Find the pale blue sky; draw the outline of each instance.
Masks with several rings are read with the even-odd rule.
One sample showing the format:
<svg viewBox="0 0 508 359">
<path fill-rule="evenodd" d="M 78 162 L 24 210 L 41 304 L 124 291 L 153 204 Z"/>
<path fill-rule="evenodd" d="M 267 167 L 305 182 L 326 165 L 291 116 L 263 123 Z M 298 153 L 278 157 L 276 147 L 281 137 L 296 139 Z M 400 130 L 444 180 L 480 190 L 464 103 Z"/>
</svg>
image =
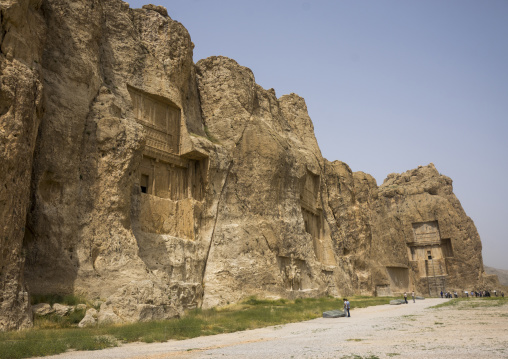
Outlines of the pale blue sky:
<svg viewBox="0 0 508 359">
<path fill-rule="evenodd" d="M 508 217 L 508 140 L 508 0 L 420 0 L 345 1 L 261 0 L 253 1 L 231 0 L 157 0 L 156 4 L 165 6 L 173 19 L 181 22 L 188 30 L 195 45 L 194 61 L 213 55 L 226 56 L 253 70 L 257 83 L 267 89 L 274 88 L 278 96 L 294 92 L 305 98 L 315 129 L 316 137 L 325 158 L 347 162 L 354 171 L 363 171 L 375 176 L 379 185 L 390 172 L 402 172 L 433 162 L 439 171 L 454 180 L 454 191 L 467 213 L 474 221 L 482 239 L 484 264 L 508 270 L 508 236 L 505 224 Z M 130 0 L 131 8 L 139 7 L 149 2 L 142 0 Z"/>
</svg>

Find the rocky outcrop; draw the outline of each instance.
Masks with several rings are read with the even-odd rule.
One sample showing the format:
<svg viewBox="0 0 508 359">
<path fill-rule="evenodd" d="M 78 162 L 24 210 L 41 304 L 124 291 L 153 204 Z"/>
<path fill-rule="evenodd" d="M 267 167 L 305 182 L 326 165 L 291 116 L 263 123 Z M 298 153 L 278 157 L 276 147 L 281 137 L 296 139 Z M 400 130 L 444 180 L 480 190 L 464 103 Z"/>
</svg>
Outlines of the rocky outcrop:
<svg viewBox="0 0 508 359">
<path fill-rule="evenodd" d="M 464 291 L 467 285 L 483 285 L 484 270 L 481 254 L 481 241 L 473 222 L 466 214 L 452 190 L 452 180 L 448 177 L 441 175 L 432 164 L 403 173 L 389 175 L 379 189 L 379 202 L 375 211 L 372 250 L 376 253 L 382 253 L 382 258 L 378 258 L 376 265 L 387 267 L 386 276 L 381 273 L 377 282 L 395 287 L 394 282 L 407 271 L 409 275 L 409 285 L 424 293 L 436 294 L 444 288 Z"/>
<path fill-rule="evenodd" d="M 414 288 L 418 293 L 432 293 L 440 287 L 484 286 L 481 243 L 476 230 L 453 194 L 450 179 L 439 174 L 433 165 L 390 176 L 380 187 L 370 175 L 352 171 L 344 162 L 330 162 L 322 157 L 304 99 L 294 94 L 280 96 L 257 85 L 252 71 L 225 57 L 212 57 L 193 64 L 191 39 L 184 26 L 170 18 L 164 7 L 149 5 L 133 10 L 122 0 L 15 0 L 2 2 L 0 142 L 2 146 L 0 202 L 1 217 L 0 330 L 28 327 L 32 323 L 28 294 L 76 293 L 102 302 L 100 312 L 89 312 L 83 325 L 158 320 L 180 316 L 187 308 L 220 306 L 250 296 L 295 298 L 309 296 L 363 294 L 387 295 Z"/>
<path fill-rule="evenodd" d="M 38 128 L 42 115 L 42 55 L 46 32 L 45 23 L 40 11 L 40 1 L 3 1 L 0 5 L 0 85 L 0 222 L 0 329 L 24 328 L 31 325 L 31 313 L 28 295 L 23 277 L 23 264 L 25 259 L 22 248 L 23 239 L 25 231 L 25 219 L 30 206 L 30 196 L 32 161 Z"/>
<path fill-rule="evenodd" d="M 330 233 L 323 211 L 326 200 L 322 187 L 322 171 L 323 161 L 313 133 L 313 128 L 303 99 L 294 94 L 277 98 L 273 90 L 265 90 L 255 83 L 253 74 L 249 69 L 239 66 L 235 61 L 222 57 L 212 57 L 197 63 L 199 88 L 203 113 L 203 120 L 209 134 L 228 150 L 230 159 L 219 197 L 218 210 L 203 279 L 205 289 L 203 303 L 205 307 L 226 304 L 254 294 L 289 296 L 291 287 L 309 295 L 318 295 L 326 292 L 329 280 L 324 274 L 323 270 L 333 277 L 336 264 Z"/>
</svg>

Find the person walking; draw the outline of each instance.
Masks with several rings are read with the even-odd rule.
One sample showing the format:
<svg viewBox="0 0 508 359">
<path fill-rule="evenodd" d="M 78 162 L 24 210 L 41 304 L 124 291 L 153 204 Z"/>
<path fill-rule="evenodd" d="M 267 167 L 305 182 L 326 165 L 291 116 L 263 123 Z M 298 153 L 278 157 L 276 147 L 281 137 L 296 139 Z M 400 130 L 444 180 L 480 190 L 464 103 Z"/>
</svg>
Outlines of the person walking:
<svg viewBox="0 0 508 359">
<path fill-rule="evenodd" d="M 347 314 L 347 317 L 350 317 L 350 302 L 346 299 L 348 298 L 344 298 L 344 313 Z"/>
<path fill-rule="evenodd" d="M 405 304 L 408 304 L 407 297 L 407 292 L 404 292 L 404 296 Z"/>
<path fill-rule="evenodd" d="M 412 296 L 413 303 L 415 303 L 415 294 L 414 289 L 411 294 Z"/>
</svg>

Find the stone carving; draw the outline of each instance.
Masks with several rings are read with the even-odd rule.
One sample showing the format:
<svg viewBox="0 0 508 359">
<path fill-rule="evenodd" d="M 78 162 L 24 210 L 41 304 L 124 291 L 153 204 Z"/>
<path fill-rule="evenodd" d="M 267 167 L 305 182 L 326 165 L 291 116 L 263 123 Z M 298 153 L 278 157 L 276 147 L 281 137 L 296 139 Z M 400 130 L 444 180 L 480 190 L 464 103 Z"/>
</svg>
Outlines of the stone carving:
<svg viewBox="0 0 508 359">
<path fill-rule="evenodd" d="M 409 288 L 409 272 L 408 268 L 400 267 L 387 267 L 386 269 L 391 282 L 391 286 L 392 290 L 401 291 L 407 291 Z"/>
<path fill-rule="evenodd" d="M 317 203 L 319 191 L 319 187 L 320 181 L 319 176 L 314 174 L 307 170 L 307 175 L 306 173 L 304 184 L 301 193 L 300 197 L 302 206 L 303 207 L 310 211 L 315 212 L 316 210 Z"/>
<path fill-rule="evenodd" d="M 430 244 L 440 242 L 440 237 L 438 223 L 437 221 L 431 221 L 433 222 L 413 223 L 414 241 L 417 243 L 422 245 L 425 244 Z"/>
<path fill-rule="evenodd" d="M 289 288 L 291 291 L 296 290 L 301 290 L 301 282 L 302 280 L 301 275 L 301 271 L 297 266 L 295 263 L 293 254 L 291 254 L 290 261 L 290 263 L 284 267 L 284 276 L 286 284 Z"/>
<path fill-rule="evenodd" d="M 134 116 L 138 122 L 142 124 L 146 132 L 147 140 L 147 147 L 167 153 L 179 154 L 180 130 L 180 109 L 173 104 L 168 99 L 163 99 L 158 96 L 150 95 L 129 86 L 128 88 L 132 101 Z"/>
</svg>

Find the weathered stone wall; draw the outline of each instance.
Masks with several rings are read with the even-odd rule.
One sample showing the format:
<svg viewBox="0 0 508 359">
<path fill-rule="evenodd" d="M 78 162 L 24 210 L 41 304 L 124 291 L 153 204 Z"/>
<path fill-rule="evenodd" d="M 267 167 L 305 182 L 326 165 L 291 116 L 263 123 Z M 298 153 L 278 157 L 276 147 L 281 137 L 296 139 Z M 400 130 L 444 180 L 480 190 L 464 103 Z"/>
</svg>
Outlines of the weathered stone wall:
<svg viewBox="0 0 508 359">
<path fill-rule="evenodd" d="M 44 114 L 40 128 L 33 172 L 33 191 L 32 207 L 28 217 L 29 238 L 25 247 L 34 255 L 25 272 L 32 293 L 81 293 L 92 298 L 108 299 L 108 306 L 123 320 L 159 319 L 176 315 L 195 297 L 199 297 L 201 283 L 194 278 L 192 283 L 178 284 L 168 272 L 174 272 L 172 267 L 165 271 L 154 267 L 149 253 L 160 249 L 160 235 L 145 247 L 146 236 L 139 224 L 139 208 L 150 200 L 141 201 L 139 167 L 152 134 L 140 122 L 132 89 L 160 102 L 173 104 L 179 111 L 176 132 L 182 135 L 172 148 L 178 155 L 194 148 L 188 132 L 205 135 L 201 123 L 190 36 L 182 25 L 172 20 L 157 6 L 132 11 L 123 1 L 84 1 L 78 2 L 46 0 L 42 6 L 48 28 L 48 38 L 42 61 L 44 79 Z M 179 203 L 175 210 L 192 217 L 194 204 Z M 197 247 L 176 241 L 178 246 L 189 249 L 189 258 L 199 257 Z M 168 231 L 173 235 L 190 232 L 180 223 Z M 177 249 L 171 257 L 188 264 Z M 158 228 L 158 224 L 142 220 L 145 227 Z M 179 262 L 173 276 L 180 278 L 188 276 L 175 273 L 181 270 Z M 202 255 L 196 265 L 204 265 Z M 167 251 L 175 249 L 173 244 Z"/>
<path fill-rule="evenodd" d="M 205 284 L 204 306 L 222 305 L 255 294 L 278 296 L 292 296 L 291 284 L 296 274 L 300 295 L 318 295 L 326 292 L 329 280 L 324 270 L 333 275 L 336 264 L 329 227 L 323 209 L 327 200 L 321 187 L 322 167 L 323 160 L 313 134 L 313 128 L 303 100 L 294 94 L 277 99 L 273 90 L 265 90 L 256 85 L 251 71 L 224 57 L 213 57 L 198 62 L 198 79 L 204 123 L 210 135 L 228 149 L 231 159 L 224 185 L 221 191 L 218 212 L 203 280 Z M 287 273 L 292 264 L 298 267 L 294 274 Z"/>
<path fill-rule="evenodd" d="M 378 191 L 375 179 L 370 175 L 360 172 L 353 173 L 347 164 L 339 161 L 329 162 L 327 160 L 325 170 L 331 223 L 330 227 L 334 228 L 335 240 L 335 250 L 342 266 L 351 280 L 351 285 L 344 294 L 357 293 L 368 295 L 372 294 L 372 279 L 370 259 L 372 244 L 372 210 L 378 198 Z"/>
<path fill-rule="evenodd" d="M 0 162 L 0 330 L 26 327 L 30 325 L 32 318 L 27 290 L 23 276 L 23 269 L 25 258 L 22 248 L 26 217 L 29 206 L 32 159 L 39 126 L 42 114 L 42 84 L 43 80 L 41 64 L 46 32 L 45 24 L 40 9 L 40 1 L 30 0 L 15 0 L 0 2 Z"/>
<path fill-rule="evenodd" d="M 440 175 L 432 165 L 390 176 L 379 188 L 371 175 L 353 171 L 341 161 L 330 162 L 322 157 L 304 99 L 292 94 L 277 98 L 275 92 L 257 86 L 252 71 L 225 57 L 212 57 L 193 64 L 191 38 L 183 26 L 169 17 L 165 8 L 150 5 L 134 10 L 121 0 L 15 0 L 2 2 L 0 141 L 2 147 L 0 199 L 0 268 L 0 330 L 27 327 L 31 321 L 28 293 L 74 293 L 103 301 L 101 312 L 119 322 L 170 318 L 179 315 L 187 308 L 223 305 L 252 295 L 291 298 L 323 295 L 390 294 L 414 288 L 422 295 L 430 291 L 429 270 L 433 272 L 433 288 L 445 282 L 447 289 L 486 285 L 481 255 L 481 243 L 475 228 L 453 194 L 450 179 Z M 414 238 L 431 238 L 424 245 Z"/>
</svg>

